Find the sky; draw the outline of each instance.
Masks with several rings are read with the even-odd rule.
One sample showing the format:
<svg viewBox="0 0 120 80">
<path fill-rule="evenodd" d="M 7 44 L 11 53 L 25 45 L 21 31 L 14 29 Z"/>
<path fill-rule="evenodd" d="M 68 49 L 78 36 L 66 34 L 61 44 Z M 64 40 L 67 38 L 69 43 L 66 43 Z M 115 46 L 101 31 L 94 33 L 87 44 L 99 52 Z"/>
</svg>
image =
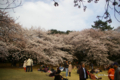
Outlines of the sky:
<svg viewBox="0 0 120 80">
<path fill-rule="evenodd" d="M 27 28 L 30 29 L 31 27 L 35 28 L 39 27 L 45 29 L 45 30 L 56 29 L 62 31 L 72 30 L 73 31 L 80 31 L 82 30 L 91 28 L 91 24 L 92 26 L 94 23 L 94 21 L 99 20 L 95 17 L 98 15 L 102 16 L 104 14 L 105 10 L 104 8 L 105 4 L 105 0 L 99 0 L 99 1 L 96 5 L 94 2 L 90 3 L 85 2 L 88 0 L 83 0 L 85 1 L 84 4 L 85 6 L 86 4 L 87 8 L 85 12 L 84 13 L 83 8 L 80 8 L 74 7 L 74 3 L 72 2 L 75 0 L 54 0 L 57 1 L 59 4 L 59 6 L 57 7 L 54 6 L 54 4 L 53 0 L 23 0 L 22 4 L 23 5 L 19 7 L 14 9 L 14 11 L 12 10 L 8 10 L 9 13 L 11 17 L 15 18 L 13 19 L 19 18 L 16 21 L 16 22 L 21 24 L 23 28 Z M 118 28 L 116 27 L 120 26 L 120 23 L 114 18 L 113 9 L 110 10 L 112 20 L 111 27 Z M 118 8 L 119 9 L 120 11 L 120 8 Z M 119 18 L 120 20 L 120 17 L 118 17 Z"/>
</svg>

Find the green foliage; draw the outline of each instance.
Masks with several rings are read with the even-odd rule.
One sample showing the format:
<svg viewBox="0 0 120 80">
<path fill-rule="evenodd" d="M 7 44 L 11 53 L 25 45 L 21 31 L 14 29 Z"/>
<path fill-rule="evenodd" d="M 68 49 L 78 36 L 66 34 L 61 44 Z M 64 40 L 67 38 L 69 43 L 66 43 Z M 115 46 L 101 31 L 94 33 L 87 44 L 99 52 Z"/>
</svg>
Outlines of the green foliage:
<svg viewBox="0 0 120 80">
<path fill-rule="evenodd" d="M 107 22 L 104 22 L 100 20 L 97 21 L 95 21 L 93 26 L 92 24 L 92 28 L 99 29 L 103 31 L 110 30 L 111 30 L 115 27 L 111 27 L 110 24 L 109 26 Z"/>
<path fill-rule="evenodd" d="M 50 31 L 52 32 L 49 34 L 70 34 L 68 33 L 73 31 L 67 30 L 66 32 L 62 31 L 59 31 L 55 29 L 51 29 Z"/>
</svg>

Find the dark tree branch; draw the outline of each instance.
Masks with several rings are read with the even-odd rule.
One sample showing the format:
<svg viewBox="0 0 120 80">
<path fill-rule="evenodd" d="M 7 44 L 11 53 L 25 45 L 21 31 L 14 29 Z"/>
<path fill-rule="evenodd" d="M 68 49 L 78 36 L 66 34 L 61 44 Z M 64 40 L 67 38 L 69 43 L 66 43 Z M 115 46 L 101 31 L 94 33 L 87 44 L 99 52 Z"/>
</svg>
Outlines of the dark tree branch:
<svg viewBox="0 0 120 80">
<path fill-rule="evenodd" d="M 1 5 L 6 7 L 0 7 L 0 11 L 1 9 L 0 13 L 1 11 L 0 17 L 1 15 L 0 20 L 1 21 L 5 21 L 3 22 L 7 21 L 8 23 L 8 20 L 4 19 L 3 18 L 3 17 L 5 13 L 4 14 L 5 10 L 10 9 L 12 9 L 14 13 L 15 13 L 14 9 L 18 7 L 22 6 L 22 0 L 4 0 L 0 2 L 0 6 Z M 3 12 L 2 13 L 2 11 L 3 11 Z"/>
<path fill-rule="evenodd" d="M 112 21 L 110 14 L 108 10 L 110 9 L 108 8 L 113 9 L 114 9 L 114 16 L 117 21 L 120 22 L 120 20 L 118 20 L 117 16 L 116 18 L 116 13 L 120 15 L 120 10 L 119 12 L 116 8 L 116 6 L 120 7 L 120 0 L 106 0 L 105 7 L 105 11 L 103 15 L 104 16 L 97 16 L 98 19 L 102 18 L 101 19 L 101 20 L 104 19 L 106 19 L 106 23 L 107 22 L 111 23 Z M 89 3 L 91 3 L 93 1 L 96 3 L 98 3 L 99 0 L 79 0 L 74 0 L 74 7 L 78 6 L 78 8 L 82 8 L 80 7 L 83 6 L 83 10 L 85 11 L 87 7 L 87 6 L 84 5 L 84 2 L 87 1 Z M 114 8 L 111 8 L 110 6 L 110 2 L 112 4 Z M 56 1 L 54 0 L 53 0 L 54 2 Z M 118 5 L 118 3 L 119 3 L 119 4 Z"/>
<path fill-rule="evenodd" d="M 120 20 L 118 20 L 116 16 L 116 11 L 120 16 L 120 14 L 116 9 L 114 5 L 114 16 L 117 21 L 120 22 Z"/>
<path fill-rule="evenodd" d="M 6 4 L 2 4 L 3 5 L 8 5 L 6 7 L 0 8 L 1 10 L 10 9 L 16 8 L 20 6 L 22 6 L 22 0 L 20 0 L 19 4 L 17 6 L 16 3 L 17 0 L 13 0 L 11 3 L 7 0 Z M 10 7 L 13 3 L 15 6 L 11 7 Z M 1 5 L 1 2 L 0 4 Z"/>
</svg>

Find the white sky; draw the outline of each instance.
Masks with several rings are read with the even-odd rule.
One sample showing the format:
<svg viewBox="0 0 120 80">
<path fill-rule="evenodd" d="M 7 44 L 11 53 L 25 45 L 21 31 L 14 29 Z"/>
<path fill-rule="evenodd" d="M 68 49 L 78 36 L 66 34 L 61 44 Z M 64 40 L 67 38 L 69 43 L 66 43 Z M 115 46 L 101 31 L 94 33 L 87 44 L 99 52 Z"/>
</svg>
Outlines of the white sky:
<svg viewBox="0 0 120 80">
<path fill-rule="evenodd" d="M 20 17 L 19 18 L 16 22 L 19 22 L 22 26 L 22 27 L 26 28 L 30 28 L 32 25 L 34 28 L 39 27 L 46 29 L 46 30 L 51 29 L 55 29 L 63 31 L 70 30 L 82 31 L 80 30 L 91 28 L 91 25 L 95 23 L 93 22 L 97 20 L 96 16 L 99 15 L 103 16 L 104 10 L 105 0 L 99 0 L 99 3 L 95 4 L 93 3 L 95 2 L 90 3 L 90 4 L 86 2 L 83 4 L 87 5 L 87 8 L 85 12 L 84 13 L 83 8 L 80 8 L 74 7 L 74 3 L 72 2 L 75 0 L 55 0 L 58 1 L 59 5 L 60 6 L 56 7 L 52 4 L 54 4 L 53 0 L 24 0 L 22 6 L 15 9 L 15 13 L 11 10 L 9 10 L 10 16 L 16 19 L 16 17 Z M 113 15 L 112 11 L 111 13 L 113 21 L 111 24 L 112 28 L 114 26 L 116 29 L 119 25 L 120 27 L 120 23 L 116 21 Z M 83 0 L 86 1 L 88 0 Z"/>
</svg>

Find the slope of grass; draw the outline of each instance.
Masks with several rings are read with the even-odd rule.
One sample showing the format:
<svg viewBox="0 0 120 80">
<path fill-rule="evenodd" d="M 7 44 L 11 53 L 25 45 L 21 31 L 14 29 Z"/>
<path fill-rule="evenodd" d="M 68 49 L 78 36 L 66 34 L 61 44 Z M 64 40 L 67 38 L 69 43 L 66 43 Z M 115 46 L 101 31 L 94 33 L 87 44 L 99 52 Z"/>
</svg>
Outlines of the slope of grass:
<svg viewBox="0 0 120 80">
<path fill-rule="evenodd" d="M 1 68 L 0 71 L 0 80 L 54 80 L 54 77 L 45 76 L 49 73 L 45 73 L 43 72 L 44 73 L 37 71 L 37 69 L 34 69 L 33 72 L 24 72 L 24 70 L 22 69 L 18 69 L 14 68 L 16 69 Z M 79 75 L 75 72 L 77 71 L 73 70 L 71 75 L 72 76 L 67 78 L 70 80 L 79 80 Z M 102 77 L 102 80 L 109 80 L 107 76 L 100 76 Z M 99 74 L 106 74 L 107 75 L 107 71 L 103 71 L 105 72 L 102 72 L 98 74 L 96 74 L 96 76 L 99 76 Z M 63 75 L 65 78 L 65 72 L 62 72 L 61 75 Z M 92 79 L 88 79 L 86 80 L 90 80 Z"/>
</svg>

